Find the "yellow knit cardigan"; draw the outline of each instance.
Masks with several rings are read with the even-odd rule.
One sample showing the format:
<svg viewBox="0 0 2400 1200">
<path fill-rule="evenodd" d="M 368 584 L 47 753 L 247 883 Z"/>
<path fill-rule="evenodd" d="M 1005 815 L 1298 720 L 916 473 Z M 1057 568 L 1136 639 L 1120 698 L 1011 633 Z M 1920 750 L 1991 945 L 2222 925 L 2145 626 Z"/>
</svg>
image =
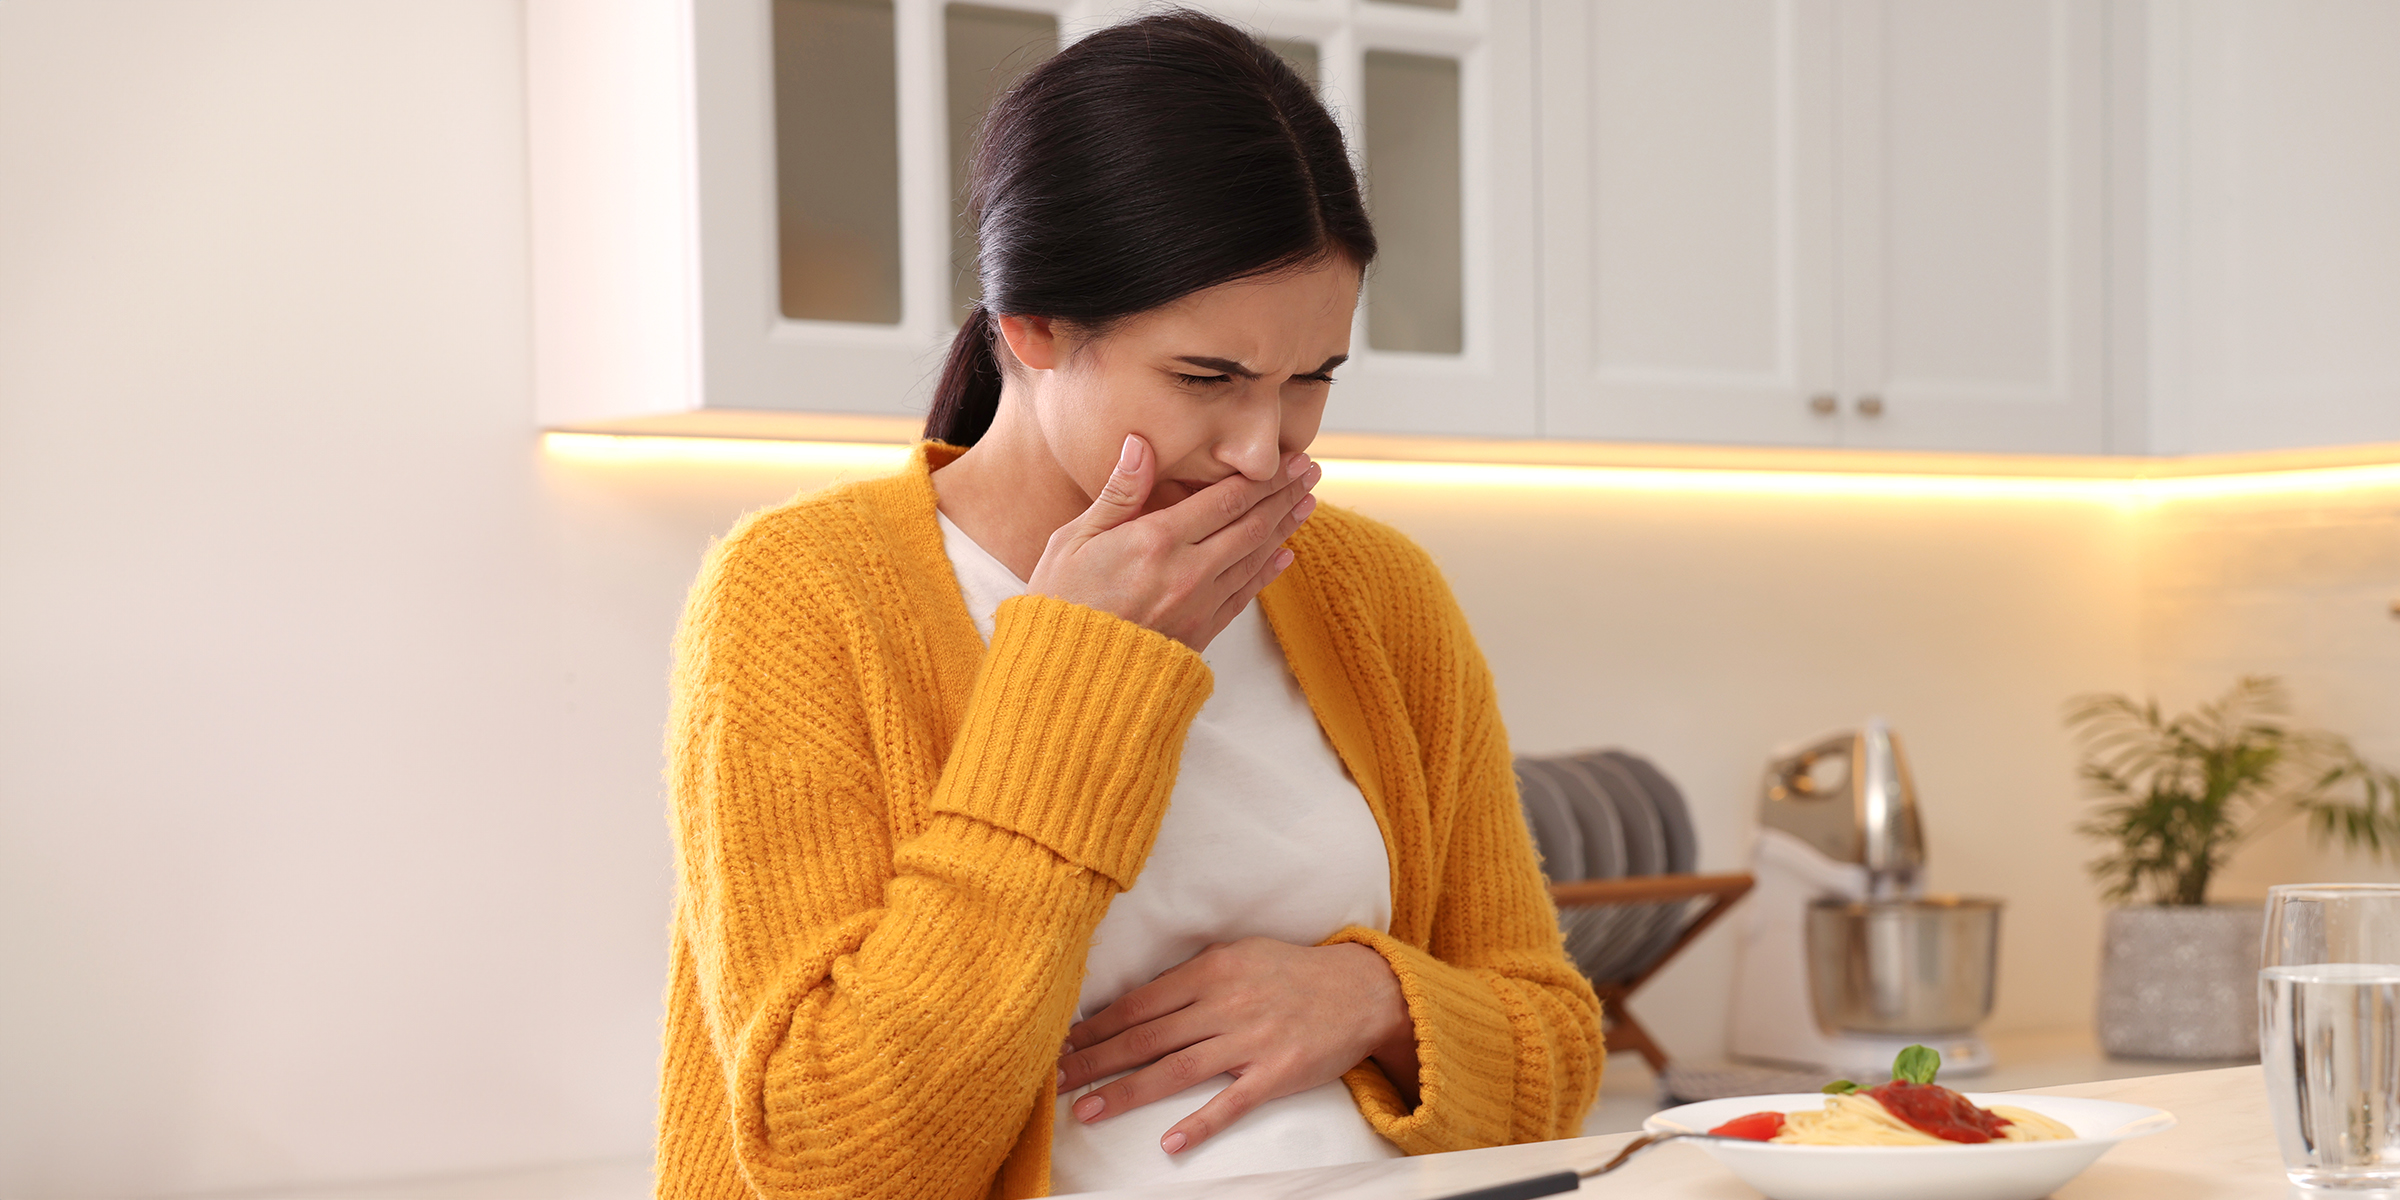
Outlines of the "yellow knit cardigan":
<svg viewBox="0 0 2400 1200">
<path fill-rule="evenodd" d="M 668 756 L 679 873 L 663 1056 L 657 1179 L 660 1197 L 1012 1197 L 1046 1195 L 1055 1057 L 1074 1012 L 1090 939 L 1114 895 L 1136 882 L 1166 807 L 1189 723 L 1211 690 L 1211 672 L 1187 646 L 1107 614 L 1037 595 L 1004 602 L 988 650 L 968 614 L 943 547 L 929 474 L 959 451 L 926 443 L 901 475 L 837 487 L 747 517 L 708 555 L 679 632 Z M 1598 1001 L 1568 959 L 1519 808 L 1490 676 L 1440 575 L 1421 550 L 1389 528 L 1326 504 L 1290 540 L 1296 562 L 1261 596 L 1265 614 L 1325 732 L 1377 818 L 1392 866 L 1392 930 L 1337 933 L 1383 953 L 1399 980 L 1418 1036 L 1420 1100 L 1412 1109 L 1372 1062 L 1344 1076 L 1362 1112 L 1380 1134 L 1411 1154 L 1574 1136 L 1604 1069 Z"/>
</svg>

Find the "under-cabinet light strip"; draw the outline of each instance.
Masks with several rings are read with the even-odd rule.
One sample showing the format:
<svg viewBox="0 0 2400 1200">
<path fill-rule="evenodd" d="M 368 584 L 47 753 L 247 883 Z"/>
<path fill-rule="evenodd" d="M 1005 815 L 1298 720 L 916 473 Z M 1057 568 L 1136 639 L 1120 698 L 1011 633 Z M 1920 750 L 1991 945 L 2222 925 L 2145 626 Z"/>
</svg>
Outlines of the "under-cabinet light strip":
<svg viewBox="0 0 2400 1200">
<path fill-rule="evenodd" d="M 1846 471 L 1501 464 L 1326 458 L 1337 480 L 1371 485 L 1459 487 L 1473 489 L 1556 489 L 1642 491 L 1672 493 L 2047 499 L 2129 504 L 2188 498 L 2400 488 L 2400 463 L 2308 468 L 2162 478 L 1963 475 Z M 557 458 L 599 463 L 719 465 L 845 473 L 890 471 L 905 462 L 910 447 L 900 444 L 553 432 L 544 435 L 546 451 Z"/>
</svg>

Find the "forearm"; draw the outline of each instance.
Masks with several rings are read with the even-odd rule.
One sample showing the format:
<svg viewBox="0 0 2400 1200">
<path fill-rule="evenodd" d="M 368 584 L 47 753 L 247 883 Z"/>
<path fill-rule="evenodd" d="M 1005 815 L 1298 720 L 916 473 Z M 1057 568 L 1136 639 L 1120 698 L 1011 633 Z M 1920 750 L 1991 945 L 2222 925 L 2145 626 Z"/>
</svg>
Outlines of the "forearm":
<svg viewBox="0 0 2400 1200">
<path fill-rule="evenodd" d="M 930 832 L 902 852 L 909 870 L 891 882 L 889 906 L 849 925 L 846 936 L 795 967 L 787 995 L 773 998 L 733 1043 L 735 1129 L 756 1129 L 759 1136 L 737 1150 L 748 1174 L 809 1196 L 977 1195 L 985 1191 L 1050 1080 L 1056 1045 L 1071 1021 L 1083 951 L 1114 890 L 1113 885 L 1007 833 L 970 829 Z"/>
<path fill-rule="evenodd" d="M 694 960 L 694 1007 L 703 1013 L 742 1171 L 778 1190 L 827 1195 L 874 1195 L 905 1184 L 919 1195 L 981 1194 L 1046 1088 L 1056 1047 L 1070 1021 L 1084 953 L 1110 898 L 1137 876 L 1165 807 L 1184 730 L 1209 689 L 1206 668 L 1190 650 L 1112 618 L 1051 601 L 1010 601 L 929 795 L 874 741 L 864 714 L 806 722 L 762 719 L 761 713 L 818 710 L 858 685 L 840 677 L 764 699 L 697 687 L 679 725 L 676 788 L 685 885 L 679 923 Z M 893 1154 L 918 1161 L 906 1172 L 872 1167 Z"/>
</svg>

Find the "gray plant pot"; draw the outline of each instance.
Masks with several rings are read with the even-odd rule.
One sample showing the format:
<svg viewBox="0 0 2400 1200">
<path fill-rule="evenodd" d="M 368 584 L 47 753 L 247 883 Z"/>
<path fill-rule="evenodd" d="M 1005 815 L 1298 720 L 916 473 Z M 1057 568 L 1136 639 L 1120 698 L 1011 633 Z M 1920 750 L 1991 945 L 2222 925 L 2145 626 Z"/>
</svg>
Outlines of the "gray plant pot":
<svg viewBox="0 0 2400 1200">
<path fill-rule="evenodd" d="M 2183 907 L 2151 906 L 2117 908 L 2107 912 L 2097 1020 L 2100 1045 L 2110 1056 L 2130 1058 L 2252 1060 L 2258 1058 L 2257 979 L 2264 906 L 2259 903 Z"/>
</svg>

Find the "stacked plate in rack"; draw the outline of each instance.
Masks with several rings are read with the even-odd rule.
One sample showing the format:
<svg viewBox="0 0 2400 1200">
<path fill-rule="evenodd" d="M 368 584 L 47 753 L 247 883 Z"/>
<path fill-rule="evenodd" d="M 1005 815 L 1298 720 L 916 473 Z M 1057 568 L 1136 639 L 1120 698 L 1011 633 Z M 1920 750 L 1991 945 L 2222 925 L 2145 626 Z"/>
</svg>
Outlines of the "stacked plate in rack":
<svg viewBox="0 0 2400 1200">
<path fill-rule="evenodd" d="M 1558 882 L 1691 873 L 1697 863 L 1697 844 L 1689 809 L 1679 789 L 1649 761 L 1621 750 L 1605 750 L 1550 757 L 1519 756 L 1515 763 L 1522 804 L 1549 879 Z M 1668 901 L 1567 907 L 1560 913 L 1568 952 L 1594 983 L 1630 983 L 1660 961 L 1709 901 L 1699 898 Z"/>
</svg>

